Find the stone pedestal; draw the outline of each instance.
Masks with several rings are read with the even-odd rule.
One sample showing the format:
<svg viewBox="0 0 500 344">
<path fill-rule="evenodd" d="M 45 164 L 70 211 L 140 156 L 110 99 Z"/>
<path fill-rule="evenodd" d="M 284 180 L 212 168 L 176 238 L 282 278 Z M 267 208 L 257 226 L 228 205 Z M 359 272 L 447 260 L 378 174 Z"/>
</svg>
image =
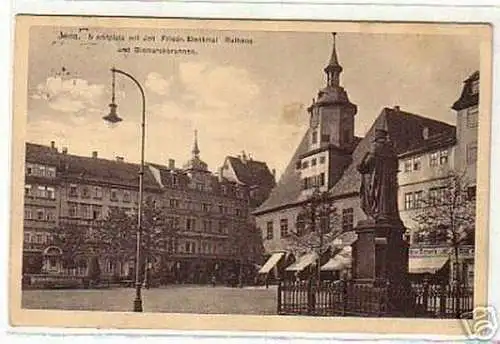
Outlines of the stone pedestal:
<svg viewBox="0 0 500 344">
<path fill-rule="evenodd" d="M 386 288 L 388 297 L 385 307 L 390 315 L 398 316 L 410 312 L 413 308 L 411 301 L 411 286 L 408 277 L 408 243 L 404 240 L 403 235 L 406 229 L 401 221 L 376 222 L 372 220 L 359 221 L 355 231 L 359 237 L 353 246 L 353 261 L 352 270 L 354 286 L 370 286 L 377 292 Z"/>
</svg>

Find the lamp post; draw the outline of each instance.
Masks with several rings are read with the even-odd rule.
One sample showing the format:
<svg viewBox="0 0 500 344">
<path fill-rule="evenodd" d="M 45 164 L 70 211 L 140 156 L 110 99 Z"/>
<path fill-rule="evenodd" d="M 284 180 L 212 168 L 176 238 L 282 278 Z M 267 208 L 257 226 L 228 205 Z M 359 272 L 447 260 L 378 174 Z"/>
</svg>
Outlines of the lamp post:
<svg viewBox="0 0 500 344">
<path fill-rule="evenodd" d="M 123 121 L 117 114 L 117 106 L 115 102 L 115 74 L 117 73 L 125 76 L 132 80 L 138 87 L 140 91 L 142 99 L 142 109 L 141 132 L 141 156 L 139 176 L 139 195 L 137 221 L 136 249 L 135 278 L 135 286 L 136 292 L 133 304 L 133 312 L 143 312 L 141 293 L 140 271 L 141 257 L 141 245 L 142 223 L 142 216 L 144 177 L 144 164 L 145 142 L 145 113 L 146 107 L 145 94 L 142 86 L 133 76 L 124 71 L 114 68 L 111 69 L 112 75 L 112 101 L 109 105 L 110 109 L 110 113 L 102 119 L 112 124 L 113 124 Z"/>
</svg>

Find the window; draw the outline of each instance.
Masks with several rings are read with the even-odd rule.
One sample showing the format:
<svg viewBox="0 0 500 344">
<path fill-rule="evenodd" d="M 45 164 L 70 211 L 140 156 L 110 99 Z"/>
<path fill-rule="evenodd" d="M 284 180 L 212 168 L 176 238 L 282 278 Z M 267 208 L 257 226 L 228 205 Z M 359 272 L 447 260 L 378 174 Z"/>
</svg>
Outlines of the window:
<svg viewBox="0 0 500 344">
<path fill-rule="evenodd" d="M 26 243 L 28 243 L 32 240 L 31 239 L 30 233 L 24 233 L 24 242 Z"/>
<path fill-rule="evenodd" d="M 78 205 L 75 203 L 68 203 L 68 213 L 69 217 L 77 217 L 78 215 Z"/>
<path fill-rule="evenodd" d="M 438 164 L 439 158 L 439 154 L 438 152 L 434 152 L 430 154 L 430 159 L 429 163 L 431 167 L 437 166 Z"/>
<path fill-rule="evenodd" d="M 54 187 L 48 187 L 46 188 L 47 194 L 47 198 L 51 199 L 55 199 L 55 191 Z"/>
<path fill-rule="evenodd" d="M 471 87 L 471 93 L 474 94 L 478 94 L 479 92 L 479 80 L 476 80 L 472 82 Z"/>
<path fill-rule="evenodd" d="M 477 143 L 475 142 L 468 145 L 467 146 L 467 162 L 468 164 L 472 164 L 476 163 L 477 159 Z"/>
<path fill-rule="evenodd" d="M 429 197 L 431 204 L 438 205 L 443 204 L 446 200 L 446 187 L 439 187 L 437 188 L 431 188 L 429 191 Z"/>
<path fill-rule="evenodd" d="M 281 219 L 280 222 L 280 237 L 284 238 L 288 236 L 289 235 L 288 230 L 288 220 L 286 219 Z"/>
<path fill-rule="evenodd" d="M 439 164 L 442 165 L 448 164 L 448 150 L 441 150 L 439 156 Z"/>
<path fill-rule="evenodd" d="M 412 164 L 413 166 L 413 170 L 416 171 L 420 170 L 421 166 L 421 161 L 420 157 L 414 157 L 413 160 Z"/>
<path fill-rule="evenodd" d="M 70 185 L 69 188 L 69 192 L 68 196 L 71 197 L 78 197 L 78 193 L 77 186 L 75 185 Z"/>
<path fill-rule="evenodd" d="M 98 199 L 102 199 L 103 191 L 102 193 L 102 188 L 98 186 L 94 187 L 94 193 L 93 198 Z"/>
<path fill-rule="evenodd" d="M 414 207 L 417 208 L 421 208 L 423 205 L 423 191 L 417 191 L 415 192 L 414 193 Z"/>
<path fill-rule="evenodd" d="M 80 208 L 81 212 L 81 217 L 86 219 L 89 218 L 90 218 L 90 206 L 85 204 L 83 206 L 82 204 Z"/>
<path fill-rule="evenodd" d="M 202 211 L 206 212 L 210 212 L 211 210 L 211 205 L 207 203 L 202 203 Z"/>
<path fill-rule="evenodd" d="M 222 185 L 221 188 L 222 193 L 225 195 L 226 195 L 227 191 L 227 187 L 224 185 Z"/>
<path fill-rule="evenodd" d="M 82 198 L 90 198 L 90 190 L 88 186 L 83 186 L 82 189 Z"/>
<path fill-rule="evenodd" d="M 32 194 L 32 189 L 31 185 L 27 185 L 29 184 L 25 185 L 25 196 L 31 196 Z"/>
<path fill-rule="evenodd" d="M 473 107 L 469 109 L 468 110 L 466 116 L 467 127 L 470 128 L 476 128 L 478 125 L 478 109 L 477 107 Z"/>
<path fill-rule="evenodd" d="M 410 172 L 412 169 L 412 160 L 410 159 L 408 159 L 404 161 L 404 172 Z"/>
<path fill-rule="evenodd" d="M 342 227 L 343 231 L 351 231 L 353 228 L 354 219 L 354 215 L 353 208 L 347 208 L 342 210 Z"/>
<path fill-rule="evenodd" d="M 314 158 L 311 160 L 311 166 L 316 166 L 317 164 L 317 160 L 318 159 Z"/>
<path fill-rule="evenodd" d="M 302 169 L 305 169 L 309 167 L 309 162 L 307 161 L 303 161 L 302 164 Z"/>
<path fill-rule="evenodd" d="M 52 210 L 46 210 L 45 215 L 45 220 L 48 221 L 53 221 L 54 219 L 54 214 Z"/>
<path fill-rule="evenodd" d="M 211 232 L 212 228 L 212 224 L 211 220 L 204 220 L 203 223 L 203 228 L 204 232 Z"/>
<path fill-rule="evenodd" d="M 413 209 L 414 207 L 414 194 L 410 192 L 411 193 L 405 193 L 405 209 Z"/>
<path fill-rule="evenodd" d="M 267 230 L 266 235 L 266 239 L 268 240 L 272 240 L 273 238 L 273 223 L 274 222 L 271 221 L 267 222 L 267 226 L 266 228 Z"/>
<path fill-rule="evenodd" d="M 169 202 L 170 208 L 179 208 L 180 204 L 180 201 L 177 199 L 170 199 Z"/>
<path fill-rule="evenodd" d="M 131 196 L 130 191 L 124 191 L 123 198 L 123 202 L 129 203 L 131 200 Z"/>
<path fill-rule="evenodd" d="M 177 175 L 172 175 L 172 186 L 177 186 L 178 184 L 178 179 Z"/>
<path fill-rule="evenodd" d="M 32 210 L 28 208 L 25 208 L 24 211 L 24 218 L 27 219 L 32 219 Z"/>
<path fill-rule="evenodd" d="M 37 189 L 37 196 L 41 198 L 47 198 L 47 191 L 45 186 L 38 186 Z"/>
<path fill-rule="evenodd" d="M 118 190 L 115 189 L 111 189 L 110 198 L 111 201 L 118 201 Z"/>
<path fill-rule="evenodd" d="M 326 159 L 324 158 L 326 157 L 322 156 L 319 158 L 319 163 L 322 164 L 324 164 Z"/>
<path fill-rule="evenodd" d="M 32 175 L 33 173 L 33 166 L 31 164 L 27 164 L 26 169 L 26 174 L 28 175 Z"/>
<path fill-rule="evenodd" d="M 325 173 L 321 173 L 319 176 L 319 184 L 320 186 L 324 186 L 325 184 Z"/>
<path fill-rule="evenodd" d="M 189 217 L 186 221 L 186 230 L 189 231 L 195 231 L 196 229 L 196 219 L 190 218 Z"/>
<path fill-rule="evenodd" d="M 55 167 L 47 167 L 46 172 L 46 176 L 49 177 L 55 177 L 56 175 L 56 171 Z"/>
<path fill-rule="evenodd" d="M 296 169 L 299 170 L 301 169 L 301 161 L 300 160 L 296 162 Z"/>
<path fill-rule="evenodd" d="M 204 184 L 202 183 L 196 183 L 196 187 L 198 191 L 203 191 L 204 189 Z"/>
<path fill-rule="evenodd" d="M 242 210 L 238 208 L 236 208 L 235 211 L 235 215 L 239 217 L 240 216 L 242 216 Z"/>
<path fill-rule="evenodd" d="M 101 217 L 102 212 L 102 208 L 103 207 L 94 205 L 92 208 L 92 219 L 100 219 Z"/>
<path fill-rule="evenodd" d="M 41 220 L 41 221 L 45 220 L 45 213 L 43 209 L 37 209 L 36 214 L 36 218 L 37 220 Z"/>
<path fill-rule="evenodd" d="M 186 242 L 185 245 L 185 252 L 189 253 L 190 251 L 190 242 Z"/>
<path fill-rule="evenodd" d="M 318 139 L 318 135 L 317 131 L 313 131 L 311 135 L 311 142 L 313 145 L 317 143 Z"/>
</svg>

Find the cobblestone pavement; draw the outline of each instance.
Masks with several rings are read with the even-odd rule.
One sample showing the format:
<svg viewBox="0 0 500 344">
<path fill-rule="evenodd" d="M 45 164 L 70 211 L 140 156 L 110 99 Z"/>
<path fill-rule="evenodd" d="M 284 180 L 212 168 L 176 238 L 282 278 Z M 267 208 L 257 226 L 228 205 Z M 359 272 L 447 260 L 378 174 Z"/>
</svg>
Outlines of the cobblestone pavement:
<svg viewBox="0 0 500 344">
<path fill-rule="evenodd" d="M 264 287 L 254 287 L 234 288 L 218 286 L 167 286 L 162 288 L 143 289 L 143 307 L 145 312 L 184 313 L 219 314 L 276 314 L 277 300 L 276 286 Z M 22 302 L 23 308 L 34 309 L 89 310 L 108 311 L 131 311 L 135 292 L 134 288 L 116 288 L 114 289 L 82 290 L 25 290 L 22 294 Z"/>
</svg>

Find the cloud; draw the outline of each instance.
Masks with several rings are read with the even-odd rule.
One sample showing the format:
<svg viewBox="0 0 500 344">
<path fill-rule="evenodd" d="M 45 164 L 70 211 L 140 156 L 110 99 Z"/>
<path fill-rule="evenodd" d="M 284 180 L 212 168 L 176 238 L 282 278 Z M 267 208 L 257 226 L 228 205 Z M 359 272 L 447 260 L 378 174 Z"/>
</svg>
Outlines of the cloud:
<svg viewBox="0 0 500 344">
<path fill-rule="evenodd" d="M 188 62 L 179 64 L 180 78 L 187 92 L 193 94 L 190 98 L 197 101 L 197 105 L 201 107 L 205 107 L 225 109 L 239 105 L 243 106 L 249 104 L 260 93 L 260 89 L 257 83 L 249 72 L 245 69 L 232 66 L 223 66 L 197 62 Z"/>
<path fill-rule="evenodd" d="M 48 106 L 55 110 L 68 113 L 76 113 L 96 105 L 99 98 L 103 95 L 105 86 L 97 84 L 90 84 L 87 80 L 76 78 L 68 79 L 64 79 L 60 77 L 48 77 L 44 83 L 37 85 L 35 93 L 32 96 L 33 99 L 43 100 L 47 101 Z"/>
<path fill-rule="evenodd" d="M 157 94 L 162 95 L 166 95 L 168 92 L 170 88 L 171 84 L 171 79 L 168 80 L 163 77 L 160 73 L 152 72 L 147 75 L 147 77 L 145 83 L 146 88 Z"/>
<path fill-rule="evenodd" d="M 304 122 L 304 118 L 307 118 L 304 104 L 298 102 L 295 102 L 284 105 L 282 110 L 281 117 L 284 123 L 292 125 L 301 126 Z"/>
</svg>

